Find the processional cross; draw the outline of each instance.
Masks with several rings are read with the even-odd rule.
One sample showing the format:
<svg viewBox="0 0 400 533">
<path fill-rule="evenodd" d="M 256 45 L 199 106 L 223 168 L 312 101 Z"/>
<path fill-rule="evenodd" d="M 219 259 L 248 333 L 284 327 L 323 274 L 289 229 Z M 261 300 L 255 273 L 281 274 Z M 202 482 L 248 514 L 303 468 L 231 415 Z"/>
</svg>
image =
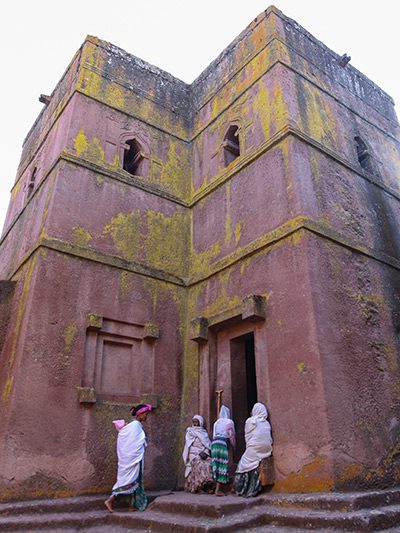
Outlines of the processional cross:
<svg viewBox="0 0 400 533">
<path fill-rule="evenodd" d="M 222 394 L 224 390 L 225 389 L 219 389 L 221 390 L 216 390 L 217 398 L 217 419 L 219 416 L 221 406 Z"/>
</svg>

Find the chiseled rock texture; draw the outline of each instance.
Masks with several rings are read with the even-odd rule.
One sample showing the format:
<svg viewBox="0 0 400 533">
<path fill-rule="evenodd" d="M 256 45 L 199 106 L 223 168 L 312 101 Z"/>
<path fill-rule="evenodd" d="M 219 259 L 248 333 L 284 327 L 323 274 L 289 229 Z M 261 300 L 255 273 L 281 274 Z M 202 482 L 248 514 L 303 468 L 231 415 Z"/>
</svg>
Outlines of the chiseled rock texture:
<svg viewBox="0 0 400 533">
<path fill-rule="evenodd" d="M 98 37 L 87 37 L 26 137 L 0 245 L 0 500 L 37 498 L 108 492 L 116 478 L 116 418 L 129 419 L 129 406 L 142 400 L 154 406 L 145 428 L 148 438 L 144 472 L 146 488 L 159 490 L 182 485 L 182 452 L 184 429 L 198 411 L 211 429 L 216 416 L 216 390 L 224 389 L 222 402 L 230 408 L 238 431 L 238 448 L 232 456 L 232 471 L 244 447 L 243 425 L 255 400 L 267 404 L 274 438 L 273 460 L 269 473 L 273 492 L 327 492 L 391 488 L 400 482 L 400 396 L 399 361 L 400 313 L 400 167 L 399 128 L 392 99 L 357 70 L 272 6 L 258 16 L 190 86 Z"/>
</svg>

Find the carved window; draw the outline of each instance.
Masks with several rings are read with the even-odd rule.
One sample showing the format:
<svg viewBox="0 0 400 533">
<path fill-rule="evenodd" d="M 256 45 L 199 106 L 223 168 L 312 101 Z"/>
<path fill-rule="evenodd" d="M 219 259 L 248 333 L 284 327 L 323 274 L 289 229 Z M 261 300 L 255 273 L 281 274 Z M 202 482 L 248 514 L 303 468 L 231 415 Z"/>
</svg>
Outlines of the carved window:
<svg viewBox="0 0 400 533">
<path fill-rule="evenodd" d="M 132 175 L 141 176 L 143 157 L 144 157 L 141 146 L 136 139 L 131 139 L 126 141 L 124 146 L 123 169 Z"/>
<path fill-rule="evenodd" d="M 223 144 L 224 154 L 224 161 L 226 167 L 231 163 L 240 155 L 239 134 L 238 130 L 238 126 L 231 125 L 228 130 L 225 136 Z"/>
<path fill-rule="evenodd" d="M 33 191 L 34 190 L 36 177 L 37 167 L 34 167 L 34 168 L 30 177 L 30 178 L 27 189 L 27 198 L 29 198 Z"/>
<path fill-rule="evenodd" d="M 354 141 L 355 139 L 358 160 L 361 167 L 366 171 L 371 174 L 377 175 L 377 171 L 375 167 L 372 155 L 365 142 L 360 136 L 355 136 Z"/>
</svg>

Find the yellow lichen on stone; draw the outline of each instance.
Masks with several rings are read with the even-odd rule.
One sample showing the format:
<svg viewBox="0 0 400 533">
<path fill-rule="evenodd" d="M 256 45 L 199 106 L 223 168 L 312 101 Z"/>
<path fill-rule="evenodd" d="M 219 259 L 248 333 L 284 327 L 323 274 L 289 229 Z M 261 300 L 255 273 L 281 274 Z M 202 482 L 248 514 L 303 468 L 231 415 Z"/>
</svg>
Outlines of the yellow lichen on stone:
<svg viewBox="0 0 400 533">
<path fill-rule="evenodd" d="M 74 140 L 74 145 L 76 152 L 78 156 L 87 158 L 89 160 L 95 163 L 100 164 L 104 162 L 104 151 L 101 147 L 98 138 L 93 138 L 89 143 L 86 136 L 84 127 L 82 127 Z"/>
<path fill-rule="evenodd" d="M 270 137 L 270 126 L 271 122 L 270 111 L 270 103 L 269 92 L 266 86 L 265 86 L 261 80 L 257 85 L 258 89 L 258 94 L 254 101 L 253 108 L 255 116 L 258 116 L 264 134 L 264 138 L 267 139 Z"/>
<path fill-rule="evenodd" d="M 12 191 L 11 200 L 14 200 L 20 188 L 21 184 L 21 180 L 20 179 L 14 187 Z"/>
<path fill-rule="evenodd" d="M 132 288 L 132 282 L 136 279 L 136 275 L 128 271 L 122 271 L 120 276 L 121 280 L 120 285 L 120 293 L 122 298 L 124 298 L 129 295 L 130 292 Z"/>
<path fill-rule="evenodd" d="M 144 243 L 146 258 L 153 267 L 167 270 L 171 272 L 184 273 L 187 264 L 186 253 L 188 246 L 188 234 L 186 231 L 187 224 L 186 215 L 183 210 L 179 210 L 171 217 L 166 217 L 163 213 L 159 213 L 152 211 L 147 211 L 147 233 Z"/>
<path fill-rule="evenodd" d="M 193 250 L 192 251 L 190 262 L 191 270 L 191 275 L 194 276 L 198 275 L 202 273 L 207 274 L 213 259 L 215 259 L 221 252 L 221 246 L 219 240 L 211 245 L 203 252 L 198 253 Z"/>
<path fill-rule="evenodd" d="M 360 311 L 361 316 L 367 321 L 379 313 L 380 316 L 386 316 L 387 312 L 384 304 L 384 300 L 382 295 L 378 293 L 362 292 L 355 292 L 350 289 L 347 289 L 348 296 L 355 301 Z"/>
<path fill-rule="evenodd" d="M 282 480 L 275 480 L 274 491 L 279 492 L 330 492 L 335 484 L 331 474 L 331 467 L 326 457 L 321 456 L 317 456 L 312 463 L 305 465 L 300 472 L 290 474 Z"/>
<path fill-rule="evenodd" d="M 348 481 L 359 477 L 363 474 L 364 470 L 363 466 L 359 464 L 351 463 L 349 463 L 344 466 L 339 477 L 340 482 L 344 483 Z"/>
<path fill-rule="evenodd" d="M 123 258 L 131 261 L 138 260 L 139 257 L 151 267 L 183 275 L 187 274 L 188 264 L 189 236 L 189 215 L 184 209 L 178 209 L 170 218 L 159 212 L 149 211 L 144 215 L 138 210 L 127 215 L 121 213 L 112 219 L 103 232 L 103 236 L 110 235 L 113 241 L 116 251 L 121 254 Z"/>
<path fill-rule="evenodd" d="M 329 106 L 325 101 L 321 91 L 309 83 L 304 83 L 304 90 L 303 95 L 306 101 L 306 105 L 300 106 L 303 111 L 303 117 L 302 126 L 308 134 L 321 143 L 332 144 L 336 142 L 337 134 L 337 125 L 334 115 Z"/>
<path fill-rule="evenodd" d="M 274 91 L 274 96 L 271 105 L 271 115 L 270 120 L 274 126 L 275 132 L 288 124 L 290 116 L 287 104 L 284 98 L 282 88 L 277 86 Z"/>
<path fill-rule="evenodd" d="M 294 246 L 298 245 L 299 243 L 303 241 L 303 239 L 306 239 L 308 234 L 303 228 L 301 228 L 293 233 L 291 236 L 291 240 Z"/>
<path fill-rule="evenodd" d="M 244 273 L 246 268 L 250 266 L 251 262 L 251 258 L 247 258 L 247 259 L 241 261 L 241 266 L 240 271 L 242 277 Z"/>
<path fill-rule="evenodd" d="M 72 229 L 73 233 L 72 234 L 72 241 L 76 244 L 82 246 L 87 246 L 89 242 L 92 238 L 89 232 L 83 228 L 78 226 L 74 226 Z"/>
<path fill-rule="evenodd" d="M 109 224 L 104 228 L 103 235 L 109 234 L 113 240 L 116 250 L 121 253 L 123 258 L 129 260 L 133 260 L 137 258 L 139 248 L 141 224 L 142 224 L 140 211 L 138 210 L 125 215 L 121 213 L 116 217 L 112 218 Z"/>
<path fill-rule="evenodd" d="M 8 376 L 6 382 L 3 392 L 2 399 L 4 404 L 7 403 L 11 392 L 12 386 L 12 377 Z"/>
<path fill-rule="evenodd" d="M 86 128 L 82 127 L 79 132 L 77 136 L 74 140 L 76 144 L 74 144 L 77 155 L 80 156 L 86 152 L 88 148 L 88 145 L 86 137 L 84 132 Z"/>
<path fill-rule="evenodd" d="M 235 238 L 235 245 L 237 246 L 239 243 L 240 238 L 242 234 L 242 231 L 244 226 L 244 222 L 240 221 L 235 225 L 235 232 L 234 230 Z"/>
<path fill-rule="evenodd" d="M 104 162 L 104 158 L 105 156 L 104 151 L 101 147 L 98 139 L 97 138 L 93 138 L 93 140 L 89 143 L 86 156 L 88 160 L 99 164 Z"/>
<path fill-rule="evenodd" d="M 164 188 L 177 195 L 183 195 L 186 197 L 189 193 L 189 184 L 191 180 L 191 171 L 187 151 L 183 150 L 183 146 L 175 141 L 169 140 L 170 145 L 167 156 L 169 157 L 163 166 L 160 175 L 160 182 L 163 187 Z"/>
<path fill-rule="evenodd" d="M 62 333 L 62 337 L 64 340 L 64 351 L 65 353 L 69 353 L 71 351 L 71 347 L 78 331 L 78 329 L 75 323 L 73 323 L 66 327 Z"/>
<path fill-rule="evenodd" d="M 232 269 L 226 269 L 225 271 L 221 272 L 217 275 L 218 284 L 219 286 L 213 299 L 212 303 L 209 304 L 204 311 L 205 316 L 211 316 L 226 309 L 231 308 L 237 305 L 241 305 L 241 296 L 237 295 L 229 295 L 229 284 L 231 272 Z"/>
<path fill-rule="evenodd" d="M 78 329 L 75 323 L 73 323 L 68 326 L 62 331 L 61 336 L 64 345 L 61 352 L 56 355 L 57 365 L 51 365 L 52 367 L 56 367 L 59 369 L 63 367 L 68 367 L 71 361 L 69 356 L 73 342 L 78 331 Z M 59 376 L 55 376 L 55 382 L 61 381 L 62 378 Z"/>
</svg>

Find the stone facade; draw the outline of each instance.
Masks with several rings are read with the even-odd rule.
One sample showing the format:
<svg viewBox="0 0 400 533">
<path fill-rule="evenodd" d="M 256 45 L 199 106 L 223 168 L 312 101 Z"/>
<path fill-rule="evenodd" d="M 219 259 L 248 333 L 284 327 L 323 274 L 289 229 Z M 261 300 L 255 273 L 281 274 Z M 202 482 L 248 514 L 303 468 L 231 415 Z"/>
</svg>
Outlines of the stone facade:
<svg viewBox="0 0 400 533">
<path fill-rule="evenodd" d="M 149 444 L 146 454 L 145 482 L 151 489 L 181 485 L 183 432 L 195 411 L 203 415 L 210 429 L 216 417 L 216 390 L 223 389 L 223 402 L 230 407 L 238 430 L 239 449 L 232 458 L 236 461 L 243 445 L 243 424 L 254 401 L 264 402 L 269 409 L 274 441 L 275 491 L 310 492 L 393 486 L 400 481 L 400 419 L 399 339 L 400 325 L 400 169 L 399 126 L 390 96 L 274 7 L 259 15 L 190 86 L 108 43 L 90 36 L 84 41 L 26 138 L 1 242 L 0 331 L 0 388 L 1 392 L 0 479 L 2 499 L 107 492 L 114 482 L 116 467 L 114 418 L 129 418 L 129 404 L 145 400 L 155 407 L 146 424 Z"/>
</svg>

